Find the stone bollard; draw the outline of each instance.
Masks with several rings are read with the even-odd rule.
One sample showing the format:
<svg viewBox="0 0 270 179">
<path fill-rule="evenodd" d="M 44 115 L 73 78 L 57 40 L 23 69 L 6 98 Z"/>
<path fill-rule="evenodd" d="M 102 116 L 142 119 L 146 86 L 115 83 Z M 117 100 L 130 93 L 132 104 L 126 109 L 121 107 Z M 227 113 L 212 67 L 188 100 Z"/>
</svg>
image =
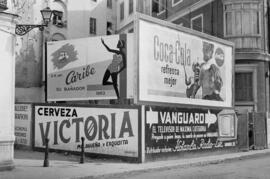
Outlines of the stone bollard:
<svg viewBox="0 0 270 179">
<path fill-rule="evenodd" d="M 43 167 L 49 167 L 49 162 L 48 158 L 49 152 L 49 146 L 48 142 L 49 144 L 49 140 L 47 137 L 45 140 L 45 155 Z"/>
<path fill-rule="evenodd" d="M 85 138 L 83 137 L 81 137 L 82 144 L 81 145 L 81 152 L 80 163 L 83 164 L 84 162 L 84 142 Z"/>
</svg>

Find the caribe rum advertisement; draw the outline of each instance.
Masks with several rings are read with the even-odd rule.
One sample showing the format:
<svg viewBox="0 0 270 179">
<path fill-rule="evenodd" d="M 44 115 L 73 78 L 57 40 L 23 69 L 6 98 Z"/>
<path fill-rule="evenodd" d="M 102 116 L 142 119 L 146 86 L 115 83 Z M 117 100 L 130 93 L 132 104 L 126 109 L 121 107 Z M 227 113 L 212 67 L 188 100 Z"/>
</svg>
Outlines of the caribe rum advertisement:
<svg viewBox="0 0 270 179">
<path fill-rule="evenodd" d="M 113 108 L 91 107 L 79 107 L 57 106 L 35 105 L 35 147 L 45 148 L 45 138 L 49 138 L 49 145 L 51 149 L 55 149 L 69 151 L 81 151 L 81 137 L 85 138 L 84 144 L 86 153 L 91 153 L 122 156 L 127 157 L 138 157 L 138 146 L 139 139 L 138 135 L 139 111 L 137 108 Z"/>
<path fill-rule="evenodd" d="M 199 33 L 195 35 L 165 26 L 140 19 L 138 22 L 139 63 L 139 67 L 138 71 L 139 75 L 138 102 L 157 102 L 209 106 L 228 107 L 232 107 L 232 88 L 233 66 L 233 45 L 223 40 L 211 38 L 207 36 L 207 38 L 201 37 Z"/>
<path fill-rule="evenodd" d="M 133 38 L 132 34 L 124 34 L 120 35 L 116 35 L 69 40 L 50 42 L 47 43 L 47 100 L 50 101 L 81 100 L 98 99 L 106 99 L 129 98 L 133 97 L 133 83 L 132 81 L 133 75 L 132 64 L 128 62 L 133 59 Z"/>
</svg>

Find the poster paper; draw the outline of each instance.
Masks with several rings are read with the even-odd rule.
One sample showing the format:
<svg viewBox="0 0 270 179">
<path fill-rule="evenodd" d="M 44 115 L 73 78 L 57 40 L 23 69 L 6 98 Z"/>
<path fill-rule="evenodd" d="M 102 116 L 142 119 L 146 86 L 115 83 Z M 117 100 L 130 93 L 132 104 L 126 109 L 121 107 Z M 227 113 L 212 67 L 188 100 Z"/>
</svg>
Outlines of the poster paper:
<svg viewBox="0 0 270 179">
<path fill-rule="evenodd" d="M 139 61 L 138 70 L 139 75 L 138 102 L 150 102 L 169 103 L 223 107 L 232 107 L 232 87 L 233 65 L 233 47 L 216 41 L 203 38 L 198 35 L 194 35 L 157 24 L 142 20 L 139 20 L 138 41 L 139 52 L 138 57 Z"/>
<path fill-rule="evenodd" d="M 15 144 L 30 146 L 31 144 L 31 135 L 32 113 L 32 108 L 31 104 L 15 104 Z"/>
<path fill-rule="evenodd" d="M 35 147 L 44 147 L 45 138 L 48 137 L 50 148 L 55 149 L 71 151 L 80 151 L 81 137 L 85 137 L 85 153 L 91 153 L 113 155 L 131 157 L 138 157 L 138 109 L 123 108 L 110 108 L 88 107 L 78 107 L 56 106 L 41 106 L 37 105 L 35 108 Z"/>
<path fill-rule="evenodd" d="M 133 78 L 133 64 L 131 63 L 133 60 L 133 34 L 120 34 L 122 35 L 117 35 L 94 37 L 78 39 L 50 42 L 47 43 L 47 101 L 54 101 L 85 100 L 110 99 L 125 98 L 129 98 L 133 97 L 133 83 L 131 79 Z"/>
<path fill-rule="evenodd" d="M 145 113 L 146 118 L 145 131 L 145 150 L 146 154 L 167 153 L 172 153 L 185 151 L 189 151 L 211 149 L 216 149 L 223 148 L 229 146 L 231 147 L 236 145 L 236 140 L 232 141 L 233 140 L 224 142 L 219 136 L 218 114 L 221 110 L 205 109 L 196 109 L 174 108 L 170 108 L 151 106 L 147 106 Z"/>
</svg>

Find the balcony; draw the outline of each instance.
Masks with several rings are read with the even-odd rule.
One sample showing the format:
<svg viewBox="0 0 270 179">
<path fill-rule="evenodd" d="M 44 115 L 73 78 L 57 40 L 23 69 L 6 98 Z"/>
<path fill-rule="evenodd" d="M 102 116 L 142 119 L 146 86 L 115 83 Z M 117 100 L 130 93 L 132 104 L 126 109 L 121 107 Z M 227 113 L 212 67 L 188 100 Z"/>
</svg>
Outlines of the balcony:
<svg viewBox="0 0 270 179">
<path fill-rule="evenodd" d="M 0 0 L 0 11 L 7 10 L 8 9 L 7 4 L 7 0 Z"/>
<path fill-rule="evenodd" d="M 235 1 L 227 0 L 223 0 L 224 6 L 223 8 L 224 12 L 225 27 L 224 29 L 225 39 L 229 40 L 234 42 L 236 50 L 241 51 L 248 51 L 259 52 L 264 51 L 265 47 L 265 42 L 264 30 L 265 28 L 262 23 L 264 15 L 263 8 L 263 4 L 259 1 L 247 1 L 233 0 Z"/>
</svg>

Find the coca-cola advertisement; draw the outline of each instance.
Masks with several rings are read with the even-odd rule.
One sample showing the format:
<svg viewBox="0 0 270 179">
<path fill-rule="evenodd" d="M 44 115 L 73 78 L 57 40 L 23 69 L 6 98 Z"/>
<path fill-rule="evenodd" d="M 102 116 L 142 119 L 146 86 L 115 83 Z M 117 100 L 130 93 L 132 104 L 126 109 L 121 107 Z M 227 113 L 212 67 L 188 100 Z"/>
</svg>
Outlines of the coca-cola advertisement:
<svg viewBox="0 0 270 179">
<path fill-rule="evenodd" d="M 139 67 L 138 74 L 138 101 L 144 104 L 155 103 L 159 105 L 158 103 L 171 104 L 171 103 L 191 106 L 193 105 L 217 107 L 232 107 L 233 92 L 232 88 L 233 80 L 233 44 L 229 43 L 217 38 L 202 36 L 199 34 L 188 32 L 180 28 L 178 29 L 151 23 L 141 20 L 139 22 L 138 46 L 139 48 L 138 61 Z"/>
</svg>

